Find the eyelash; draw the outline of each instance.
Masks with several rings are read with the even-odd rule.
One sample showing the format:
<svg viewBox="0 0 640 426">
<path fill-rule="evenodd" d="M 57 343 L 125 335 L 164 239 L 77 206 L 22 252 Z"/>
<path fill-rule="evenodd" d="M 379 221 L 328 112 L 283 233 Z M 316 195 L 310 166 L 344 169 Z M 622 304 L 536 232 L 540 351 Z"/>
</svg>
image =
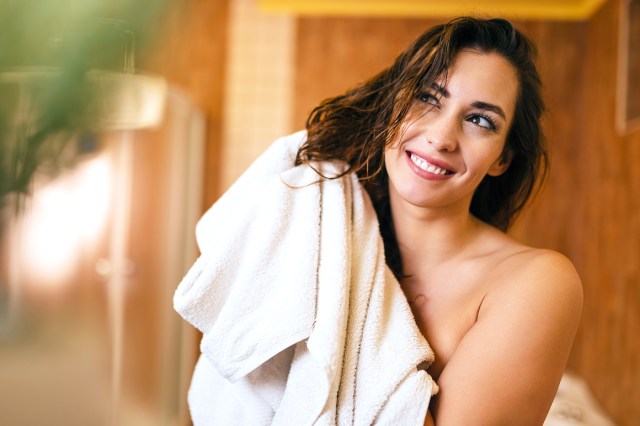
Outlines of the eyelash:
<svg viewBox="0 0 640 426">
<path fill-rule="evenodd" d="M 466 119 L 480 118 L 485 120 L 489 123 L 488 127 L 473 123 L 482 128 L 490 130 L 494 132 L 498 130 L 498 126 L 496 124 L 493 119 L 486 115 L 479 113 L 473 113 Z M 439 107 L 440 105 L 439 99 L 430 93 L 426 92 L 416 94 L 416 98 L 421 102 L 429 104 L 435 107 Z"/>
<path fill-rule="evenodd" d="M 481 118 L 485 120 L 489 123 L 489 125 L 488 129 L 495 132 L 498 128 L 494 121 L 489 117 L 485 115 L 477 113 L 473 113 L 475 114 L 470 115 L 469 119 L 475 118 L 477 117 Z M 485 126 L 480 126 L 479 124 L 475 124 L 481 127 L 486 128 Z"/>
<path fill-rule="evenodd" d="M 417 93 L 416 98 L 420 101 L 424 103 L 428 103 L 434 106 L 439 106 L 439 99 L 437 98 L 433 95 L 429 93 L 425 92 L 421 93 Z"/>
</svg>

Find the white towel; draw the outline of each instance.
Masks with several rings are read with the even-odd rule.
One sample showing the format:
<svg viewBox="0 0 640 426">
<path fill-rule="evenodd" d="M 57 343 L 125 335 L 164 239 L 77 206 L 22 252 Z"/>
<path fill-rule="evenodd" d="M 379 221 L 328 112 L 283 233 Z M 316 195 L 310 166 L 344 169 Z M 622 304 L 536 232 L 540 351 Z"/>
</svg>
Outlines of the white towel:
<svg viewBox="0 0 640 426">
<path fill-rule="evenodd" d="M 559 387 L 543 426 L 615 426 L 615 424 L 606 414 L 591 391 L 585 379 L 569 372 L 565 372 L 559 385 Z"/>
<path fill-rule="evenodd" d="M 203 332 L 200 357 L 189 392 L 189 403 L 194 424 L 266 424 L 317 425 L 423 424 L 430 398 L 438 389 L 430 376 L 416 366 L 433 361 L 433 353 L 416 325 L 401 288 L 385 264 L 383 245 L 371 201 L 353 173 L 338 179 L 323 179 L 314 169 L 324 176 L 337 176 L 347 166 L 339 162 L 294 166 L 295 156 L 307 133 L 301 132 L 277 140 L 203 216 L 196 229 L 201 255 L 176 289 L 173 307 L 188 321 Z"/>
</svg>

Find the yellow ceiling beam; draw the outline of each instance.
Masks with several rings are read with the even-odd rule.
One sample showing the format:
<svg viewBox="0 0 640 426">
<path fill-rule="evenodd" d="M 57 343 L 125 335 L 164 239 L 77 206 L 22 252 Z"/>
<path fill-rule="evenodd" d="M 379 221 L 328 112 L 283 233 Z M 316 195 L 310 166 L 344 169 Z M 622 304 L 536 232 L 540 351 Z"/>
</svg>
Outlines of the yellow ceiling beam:
<svg viewBox="0 0 640 426">
<path fill-rule="evenodd" d="M 261 9 L 266 11 L 315 16 L 323 15 L 336 16 L 380 16 L 388 17 L 445 18 L 464 15 L 479 16 L 497 16 L 513 19 L 560 20 L 586 20 L 607 0 L 485 0 L 481 1 L 447 0 L 258 0 Z"/>
</svg>

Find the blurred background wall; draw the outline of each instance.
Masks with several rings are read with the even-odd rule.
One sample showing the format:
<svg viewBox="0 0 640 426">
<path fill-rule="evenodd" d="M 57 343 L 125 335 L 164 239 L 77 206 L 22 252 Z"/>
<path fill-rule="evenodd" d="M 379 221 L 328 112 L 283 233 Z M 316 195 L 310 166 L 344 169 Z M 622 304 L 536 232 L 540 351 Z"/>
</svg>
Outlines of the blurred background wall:
<svg viewBox="0 0 640 426">
<path fill-rule="evenodd" d="M 123 328 L 121 406 L 132 401 L 134 413 L 120 418 L 120 424 L 188 424 L 185 404 L 186 389 L 197 351 L 198 337 L 171 313 L 171 292 L 194 257 L 193 223 L 276 137 L 302 128 L 312 106 L 357 84 L 389 64 L 410 41 L 434 23 L 445 22 L 454 15 L 406 12 L 390 14 L 358 8 L 331 12 L 312 5 L 304 10 L 290 5 L 297 2 L 245 0 L 184 0 L 168 10 L 154 29 L 158 48 L 139 54 L 140 67 L 164 77 L 175 94 L 166 108 L 180 111 L 166 114 L 160 127 L 135 133 L 131 220 L 127 249 L 136 271 L 128 278 Z M 593 1 L 587 14 L 543 13 L 549 2 L 527 2 L 529 9 L 507 9 L 507 15 L 539 45 L 539 62 L 548 109 L 544 124 L 552 155 L 552 170 L 545 188 L 520 219 L 511 233 L 531 245 L 556 249 L 571 258 L 583 279 L 585 298 L 583 317 L 568 368 L 585 379 L 603 409 L 620 425 L 640 425 L 640 185 L 640 130 L 617 126 L 617 113 L 620 109 L 619 82 L 621 10 L 628 0 Z M 36 292 L 22 301 L 41 313 L 39 325 L 65 307 L 73 306 L 66 320 L 93 323 L 86 342 L 71 337 L 67 341 L 80 353 L 91 351 L 83 359 L 102 381 L 88 381 L 102 390 L 86 387 L 67 396 L 84 394 L 87 401 L 102 401 L 100 422 L 108 425 L 113 389 L 113 336 L 109 334 L 108 305 L 101 275 L 96 274 L 95 262 L 108 254 L 110 218 L 102 235 L 83 254 L 84 262 L 65 292 Z M 0 375 L 0 392 L 13 392 L 23 379 L 38 380 L 16 366 L 10 386 Z M 15 338 L 2 346 L 0 362 L 6 365 L 22 356 Z M 52 353 L 44 349 L 34 355 L 32 366 Z M 168 259 L 181 258 L 168 273 L 164 268 Z M 5 243 L 3 260 L 14 249 Z M 179 219 L 169 217 L 170 212 L 181 211 Z M 188 201 L 174 197 L 189 192 Z"/>
</svg>

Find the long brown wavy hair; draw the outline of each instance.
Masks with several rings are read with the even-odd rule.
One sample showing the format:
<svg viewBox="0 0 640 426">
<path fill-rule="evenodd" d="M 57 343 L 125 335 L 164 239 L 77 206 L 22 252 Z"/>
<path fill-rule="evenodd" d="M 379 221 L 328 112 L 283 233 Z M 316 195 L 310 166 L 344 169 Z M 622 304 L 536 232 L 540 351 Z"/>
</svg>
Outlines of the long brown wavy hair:
<svg viewBox="0 0 640 426">
<path fill-rule="evenodd" d="M 535 65 L 536 49 L 532 42 L 505 19 L 480 19 L 469 17 L 462 17 L 427 30 L 399 55 L 392 65 L 361 85 L 341 95 L 325 100 L 311 112 L 306 122 L 307 139 L 297 154 L 297 165 L 311 161 L 342 160 L 350 165 L 346 173 L 355 172 L 369 193 L 377 213 L 384 242 L 387 262 L 398 278 L 402 276 L 401 261 L 393 228 L 389 203 L 388 178 L 384 165 L 384 151 L 397 140 L 404 119 L 417 96 L 447 72 L 457 52 L 466 48 L 485 53 L 498 53 L 508 60 L 516 70 L 519 82 L 519 91 L 513 120 L 507 136 L 504 153 L 512 155 L 511 165 L 504 174 L 496 177 L 486 176 L 475 191 L 469 211 L 480 219 L 504 231 L 508 229 L 548 170 L 548 157 L 541 125 L 541 119 L 544 108 L 541 92 L 541 81 Z"/>
</svg>

